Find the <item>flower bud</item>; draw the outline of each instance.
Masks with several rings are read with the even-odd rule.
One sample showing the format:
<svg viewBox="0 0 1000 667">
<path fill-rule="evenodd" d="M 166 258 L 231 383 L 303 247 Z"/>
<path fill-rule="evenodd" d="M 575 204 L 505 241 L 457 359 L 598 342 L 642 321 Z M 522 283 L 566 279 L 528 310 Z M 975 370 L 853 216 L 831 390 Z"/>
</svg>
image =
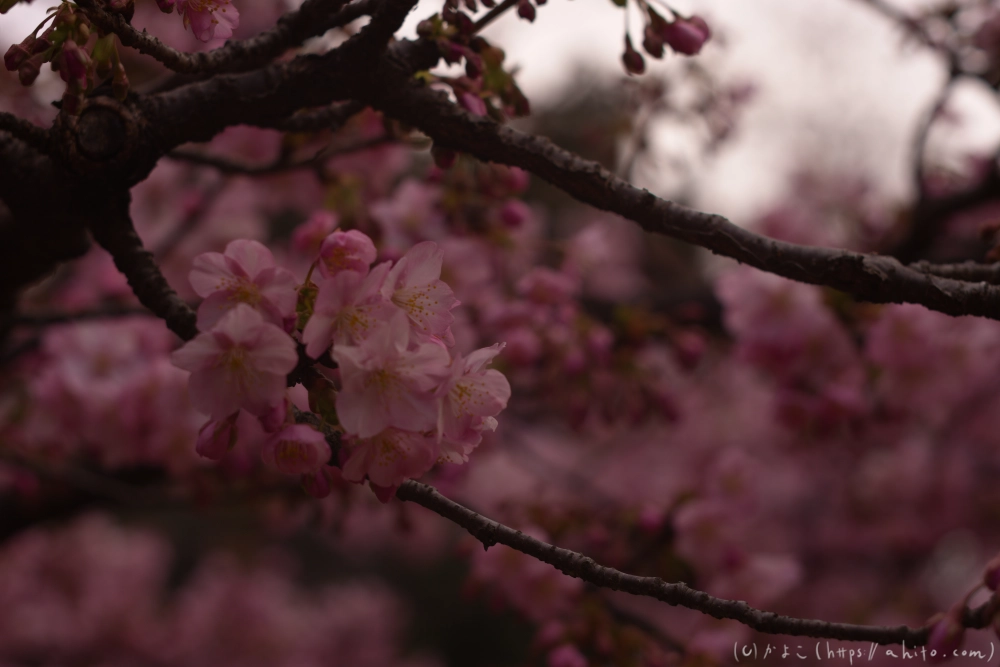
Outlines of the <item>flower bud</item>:
<svg viewBox="0 0 1000 667">
<path fill-rule="evenodd" d="M 535 8 L 529 0 L 520 0 L 517 7 L 517 12 L 520 17 L 532 22 L 535 20 L 536 14 Z"/>
<path fill-rule="evenodd" d="M 284 474 L 295 475 L 304 475 L 317 472 L 328 463 L 331 455 L 330 448 L 323 434 L 304 424 L 294 424 L 281 429 L 266 441 L 261 451 L 261 458 L 265 465 Z"/>
<path fill-rule="evenodd" d="M 477 79 L 481 77 L 483 72 L 483 61 L 479 56 L 473 53 L 466 53 L 466 63 L 465 67 L 466 75 L 471 79 Z"/>
<path fill-rule="evenodd" d="M 660 34 L 663 39 L 675 52 L 685 55 L 696 55 L 710 36 L 710 30 L 702 18 L 696 16 L 689 19 L 679 18 L 663 27 Z"/>
<path fill-rule="evenodd" d="M 927 645 L 930 655 L 927 662 L 935 664 L 943 662 L 950 658 L 953 651 L 959 648 L 963 644 L 965 628 L 962 622 L 964 604 L 957 604 L 938 619 L 931 629 Z"/>
<path fill-rule="evenodd" d="M 643 48 L 648 54 L 657 59 L 662 59 L 664 51 L 664 41 L 651 23 L 645 26 L 644 33 Z"/>
<path fill-rule="evenodd" d="M 196 452 L 203 457 L 215 461 L 219 461 L 235 446 L 238 435 L 236 421 L 239 415 L 239 410 L 221 420 L 209 420 L 200 430 L 196 442 Z"/>
<path fill-rule="evenodd" d="M 167 13 L 171 13 L 173 11 L 175 4 L 175 0 L 156 0 L 157 5 L 161 12 Z"/>
<path fill-rule="evenodd" d="M 499 217 L 504 226 L 509 229 L 516 229 L 521 227 L 530 216 L 530 210 L 524 202 L 515 198 L 504 203 L 499 210 Z"/>
<path fill-rule="evenodd" d="M 31 85 L 39 75 L 41 65 L 43 62 L 43 57 L 41 53 L 28 59 L 18 67 L 18 71 L 19 79 L 22 85 L 27 86 Z"/>
<path fill-rule="evenodd" d="M 25 43 L 29 40 L 25 40 L 25 42 L 11 45 L 5 54 L 4 59 L 5 68 L 9 71 L 15 71 L 31 56 L 30 45 Z"/>
<path fill-rule="evenodd" d="M 994 558 L 987 563 L 983 577 L 985 586 L 990 590 L 995 592 L 1000 586 L 1000 554 L 997 554 Z"/>
<path fill-rule="evenodd" d="M 487 108 L 485 103 L 481 97 L 468 92 L 463 92 L 458 95 L 458 100 L 461 106 L 471 113 L 478 116 L 487 116 Z"/>
<path fill-rule="evenodd" d="M 625 51 L 622 56 L 622 61 L 628 74 L 642 74 L 645 70 L 645 65 L 643 57 L 633 47 L 631 41 L 630 36 L 626 35 L 625 40 Z"/>
<path fill-rule="evenodd" d="M 119 61 L 114 68 L 114 73 L 112 81 L 112 90 L 115 97 L 118 101 L 123 101 L 126 99 L 130 85 L 123 65 Z"/>
</svg>

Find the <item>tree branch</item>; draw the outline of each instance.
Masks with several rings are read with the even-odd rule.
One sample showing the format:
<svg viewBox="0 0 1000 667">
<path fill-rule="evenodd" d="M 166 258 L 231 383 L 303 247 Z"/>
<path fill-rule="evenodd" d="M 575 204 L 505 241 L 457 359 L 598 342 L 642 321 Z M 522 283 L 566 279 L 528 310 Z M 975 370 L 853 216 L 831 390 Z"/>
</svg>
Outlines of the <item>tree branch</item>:
<svg viewBox="0 0 1000 667">
<path fill-rule="evenodd" d="M 349 0 L 306 0 L 299 9 L 282 16 L 275 27 L 250 39 L 229 41 L 222 47 L 207 52 L 189 53 L 173 49 L 145 32 L 140 32 L 131 26 L 121 14 L 114 14 L 104 11 L 95 0 L 77 0 L 77 4 L 83 7 L 88 17 L 103 31 L 116 34 L 123 44 L 155 59 L 173 71 L 186 74 L 203 73 L 246 72 L 264 65 L 308 39 L 322 35 L 330 29 L 344 25 L 371 11 L 375 0 L 360 0 L 353 5 L 344 6 Z"/>
<path fill-rule="evenodd" d="M 409 82 L 369 90 L 371 106 L 426 133 L 441 147 L 468 153 L 484 160 L 521 167 L 537 175 L 582 202 L 633 220 L 648 232 L 666 235 L 706 248 L 712 252 L 800 282 L 833 287 L 864 301 L 879 303 L 915 303 L 952 315 L 974 315 L 1000 319 L 1000 288 L 931 275 L 906 266 L 891 257 L 786 243 L 755 234 L 720 216 L 689 209 L 639 189 L 618 178 L 594 162 L 587 161 L 543 139 L 498 124 L 487 118 L 473 116 L 448 100 L 445 95 Z"/>
<path fill-rule="evenodd" d="M 164 321 L 171 330 L 184 340 L 189 340 L 197 335 L 196 318 L 195 312 L 187 305 L 169 285 L 159 269 L 151 253 L 144 248 L 128 214 L 129 195 L 124 193 L 112 198 L 106 215 L 96 216 L 90 228 L 94 239 L 112 255 L 116 266 L 126 277 L 131 288 L 141 303 Z"/>
<path fill-rule="evenodd" d="M 182 143 L 207 141 L 227 127 L 240 124 L 268 127 L 278 126 L 299 109 L 324 106 L 352 97 L 351 92 L 359 86 L 372 83 L 374 72 L 389 41 L 417 0 L 384 0 L 365 27 L 339 47 L 321 55 L 300 56 L 287 63 L 278 63 L 244 74 L 226 74 L 154 95 L 142 97 L 137 103 L 151 128 L 155 128 L 157 148 L 164 154 Z"/>
<path fill-rule="evenodd" d="M 601 565 L 584 555 L 543 542 L 483 516 L 447 498 L 428 485 L 409 479 L 398 488 L 396 495 L 400 500 L 414 502 L 462 527 L 488 548 L 497 544 L 502 544 L 549 564 L 564 573 L 599 587 L 653 598 L 674 606 L 680 606 L 704 613 L 715 618 L 735 620 L 759 632 L 849 641 L 873 642 L 879 644 L 898 644 L 904 642 L 913 646 L 926 645 L 931 626 L 916 628 L 904 626 L 867 626 L 788 617 L 756 609 L 743 602 L 717 598 L 679 583 L 669 583 L 657 578 L 632 575 Z M 988 626 L 992 619 L 987 605 L 968 611 L 964 620 L 966 627 L 978 629 Z"/>
<path fill-rule="evenodd" d="M 339 147 L 329 145 L 319 150 L 311 157 L 296 161 L 290 161 L 281 157 L 269 163 L 256 165 L 221 156 L 212 155 L 196 151 L 174 150 L 166 156 L 171 159 L 214 168 L 225 174 L 234 174 L 254 176 L 264 176 L 304 169 L 315 169 L 325 161 L 334 157 L 366 150 L 397 141 L 394 135 L 383 135 L 378 137 L 357 142 L 353 144 Z"/>
<path fill-rule="evenodd" d="M 8 112 L 0 112 L 0 131 L 6 132 L 42 154 L 50 155 L 52 151 L 52 142 L 49 131 Z"/>
<path fill-rule="evenodd" d="M 1000 262 L 986 264 L 970 261 L 952 264 L 935 264 L 924 261 L 918 261 L 909 266 L 914 269 L 928 274 L 971 282 L 984 282 L 994 285 L 1000 285 Z"/>
</svg>

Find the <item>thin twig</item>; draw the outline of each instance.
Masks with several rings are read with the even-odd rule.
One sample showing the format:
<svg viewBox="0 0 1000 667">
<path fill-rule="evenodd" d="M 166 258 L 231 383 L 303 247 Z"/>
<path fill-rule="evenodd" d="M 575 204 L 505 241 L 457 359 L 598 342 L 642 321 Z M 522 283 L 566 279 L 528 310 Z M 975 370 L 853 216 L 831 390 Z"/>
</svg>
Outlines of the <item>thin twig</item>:
<svg viewBox="0 0 1000 667">
<path fill-rule="evenodd" d="M 225 157 L 212 155 L 196 151 L 177 149 L 168 154 L 168 158 L 200 165 L 213 167 L 223 173 L 256 176 L 264 176 L 299 170 L 312 170 L 324 161 L 340 155 L 346 155 L 398 141 L 394 135 L 383 135 L 378 137 L 361 141 L 351 145 L 337 147 L 331 144 L 320 149 L 311 157 L 297 161 L 289 161 L 283 155 L 268 163 L 256 165 Z"/>
<path fill-rule="evenodd" d="M 478 33 L 487 26 L 508 10 L 518 4 L 518 0 L 503 0 L 503 2 L 492 9 L 486 14 L 474 23 L 474 33 Z"/>
</svg>

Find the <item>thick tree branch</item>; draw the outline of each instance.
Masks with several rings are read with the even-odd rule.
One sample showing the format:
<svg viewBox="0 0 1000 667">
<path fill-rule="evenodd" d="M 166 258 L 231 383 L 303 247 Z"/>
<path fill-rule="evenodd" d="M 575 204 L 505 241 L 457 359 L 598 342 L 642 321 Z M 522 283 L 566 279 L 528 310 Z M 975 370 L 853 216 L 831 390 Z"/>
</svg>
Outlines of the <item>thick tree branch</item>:
<svg viewBox="0 0 1000 667">
<path fill-rule="evenodd" d="M 43 154 L 52 154 L 52 141 L 49 131 L 8 112 L 0 112 L 0 131 L 6 132 Z"/>
<path fill-rule="evenodd" d="M 151 253 L 144 248 L 128 214 L 129 196 L 125 193 L 112 197 L 108 211 L 92 224 L 90 229 L 95 240 L 112 255 L 116 266 L 126 277 L 130 286 L 142 304 L 166 322 L 167 326 L 182 339 L 189 340 L 197 334 L 196 314 L 177 294 L 169 285 L 159 269 Z"/>
<path fill-rule="evenodd" d="M 584 203 L 631 219 L 648 232 L 666 235 L 706 248 L 712 252 L 797 281 L 836 288 L 860 300 L 878 303 L 915 303 L 952 315 L 977 315 L 1000 320 L 1000 287 L 938 277 L 905 266 L 894 258 L 835 249 L 797 245 L 767 238 L 737 226 L 723 217 L 689 209 L 632 186 L 596 164 L 557 147 L 548 140 L 502 126 L 489 119 L 473 116 L 448 100 L 445 95 L 409 82 L 372 91 L 370 105 L 425 132 L 441 147 L 471 154 L 481 159 L 525 168 Z"/>
<path fill-rule="evenodd" d="M 679 583 L 668 583 L 659 578 L 631 575 L 599 564 L 582 554 L 548 544 L 483 516 L 447 498 L 428 485 L 410 480 L 400 486 L 396 494 L 399 499 L 416 503 L 459 525 L 488 548 L 497 544 L 503 544 L 551 565 L 566 574 L 600 587 L 653 598 L 674 606 L 680 606 L 702 612 L 715 618 L 735 620 L 759 632 L 849 641 L 874 642 L 878 644 L 898 644 L 904 642 L 914 647 L 927 643 L 930 627 L 912 628 L 905 626 L 866 626 L 784 616 L 756 609 L 743 602 L 717 598 Z M 988 605 L 967 612 L 964 622 L 968 628 L 984 628 L 991 622 Z"/>
<path fill-rule="evenodd" d="M 208 52 L 188 53 L 171 48 L 154 37 L 131 26 L 122 15 L 107 12 L 100 8 L 95 0 L 77 0 L 77 4 L 84 8 L 89 18 L 104 31 L 115 33 L 123 44 L 155 59 L 173 71 L 186 74 L 203 73 L 246 72 L 264 65 L 310 38 L 320 36 L 332 28 L 345 25 L 371 11 L 374 0 L 361 0 L 353 5 L 344 6 L 348 0 L 306 0 L 299 9 L 282 16 L 275 27 L 250 39 L 229 41 L 222 47 Z"/>
<path fill-rule="evenodd" d="M 384 0 L 366 27 L 339 47 L 321 55 L 300 56 L 287 63 L 277 63 L 250 73 L 223 75 L 158 94 L 141 98 L 138 104 L 151 129 L 156 132 L 155 142 L 162 154 L 186 142 L 207 141 L 227 127 L 239 124 L 275 127 L 301 108 L 327 106 L 333 102 L 346 100 L 358 86 L 371 81 L 382 54 L 391 38 L 415 4 L 417 0 Z"/>
</svg>

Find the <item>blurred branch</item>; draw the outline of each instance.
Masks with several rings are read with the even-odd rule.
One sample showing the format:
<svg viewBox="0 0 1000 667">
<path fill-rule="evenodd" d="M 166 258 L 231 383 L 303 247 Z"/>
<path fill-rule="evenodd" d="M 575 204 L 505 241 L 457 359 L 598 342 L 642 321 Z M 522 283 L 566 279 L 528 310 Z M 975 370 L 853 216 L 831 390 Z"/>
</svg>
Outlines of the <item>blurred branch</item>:
<svg viewBox="0 0 1000 667">
<path fill-rule="evenodd" d="M 581 554 L 546 543 L 483 516 L 447 498 L 428 485 L 409 479 L 398 488 L 396 495 L 400 500 L 414 502 L 455 523 L 467 531 L 487 548 L 502 544 L 549 564 L 564 573 L 599 587 L 657 599 L 673 606 L 679 606 L 698 611 L 718 619 L 732 619 L 763 633 L 885 644 L 906 643 L 914 647 L 926 644 L 930 633 L 930 626 L 915 628 L 904 626 L 865 626 L 783 616 L 753 608 L 744 602 L 717 598 L 679 583 L 669 583 L 658 578 L 632 575 L 604 566 Z M 992 619 L 992 606 L 988 603 L 973 610 L 966 610 L 964 621 L 966 627 L 979 629 L 988 626 Z"/>
<path fill-rule="evenodd" d="M 227 185 L 227 180 L 223 179 L 209 186 L 202 194 L 196 205 L 187 211 L 180 222 L 159 244 L 152 252 L 157 261 L 162 262 L 173 253 L 181 242 L 190 232 L 194 230 L 203 219 L 215 201 Z"/>
<path fill-rule="evenodd" d="M 320 36 L 330 29 L 344 25 L 371 11 L 375 5 L 374 0 L 362 0 L 345 8 L 346 0 L 306 0 L 299 9 L 282 16 L 275 27 L 250 39 L 229 41 L 222 47 L 207 52 L 189 53 L 173 49 L 147 33 L 138 31 L 129 24 L 123 15 L 106 12 L 95 0 L 76 0 L 88 16 L 102 30 L 116 34 L 124 45 L 152 57 L 173 71 L 180 73 L 209 73 L 242 72 L 255 69 L 273 60 L 290 48 L 297 46 L 309 38 Z"/>
<path fill-rule="evenodd" d="M 331 144 L 319 150 L 312 156 L 303 160 L 292 161 L 282 154 L 270 163 L 257 165 L 247 163 L 234 159 L 194 151 L 178 149 L 166 155 L 172 159 L 215 168 L 223 173 L 256 176 L 264 176 L 298 170 L 319 168 L 323 162 L 334 157 L 362 151 L 397 141 L 397 137 L 387 134 L 371 139 L 363 140 L 350 145 L 336 147 Z"/>
<path fill-rule="evenodd" d="M 117 305 L 108 305 L 89 310 L 70 312 L 55 312 L 19 313 L 6 317 L 4 323 L 16 327 L 38 327 L 97 319 L 115 318 L 135 316 L 154 316 L 148 309 L 141 307 Z"/>
<path fill-rule="evenodd" d="M 486 27 L 504 13 L 518 4 L 518 0 L 505 0 L 493 8 L 485 15 L 475 22 L 473 33 L 477 33 Z"/>
</svg>

